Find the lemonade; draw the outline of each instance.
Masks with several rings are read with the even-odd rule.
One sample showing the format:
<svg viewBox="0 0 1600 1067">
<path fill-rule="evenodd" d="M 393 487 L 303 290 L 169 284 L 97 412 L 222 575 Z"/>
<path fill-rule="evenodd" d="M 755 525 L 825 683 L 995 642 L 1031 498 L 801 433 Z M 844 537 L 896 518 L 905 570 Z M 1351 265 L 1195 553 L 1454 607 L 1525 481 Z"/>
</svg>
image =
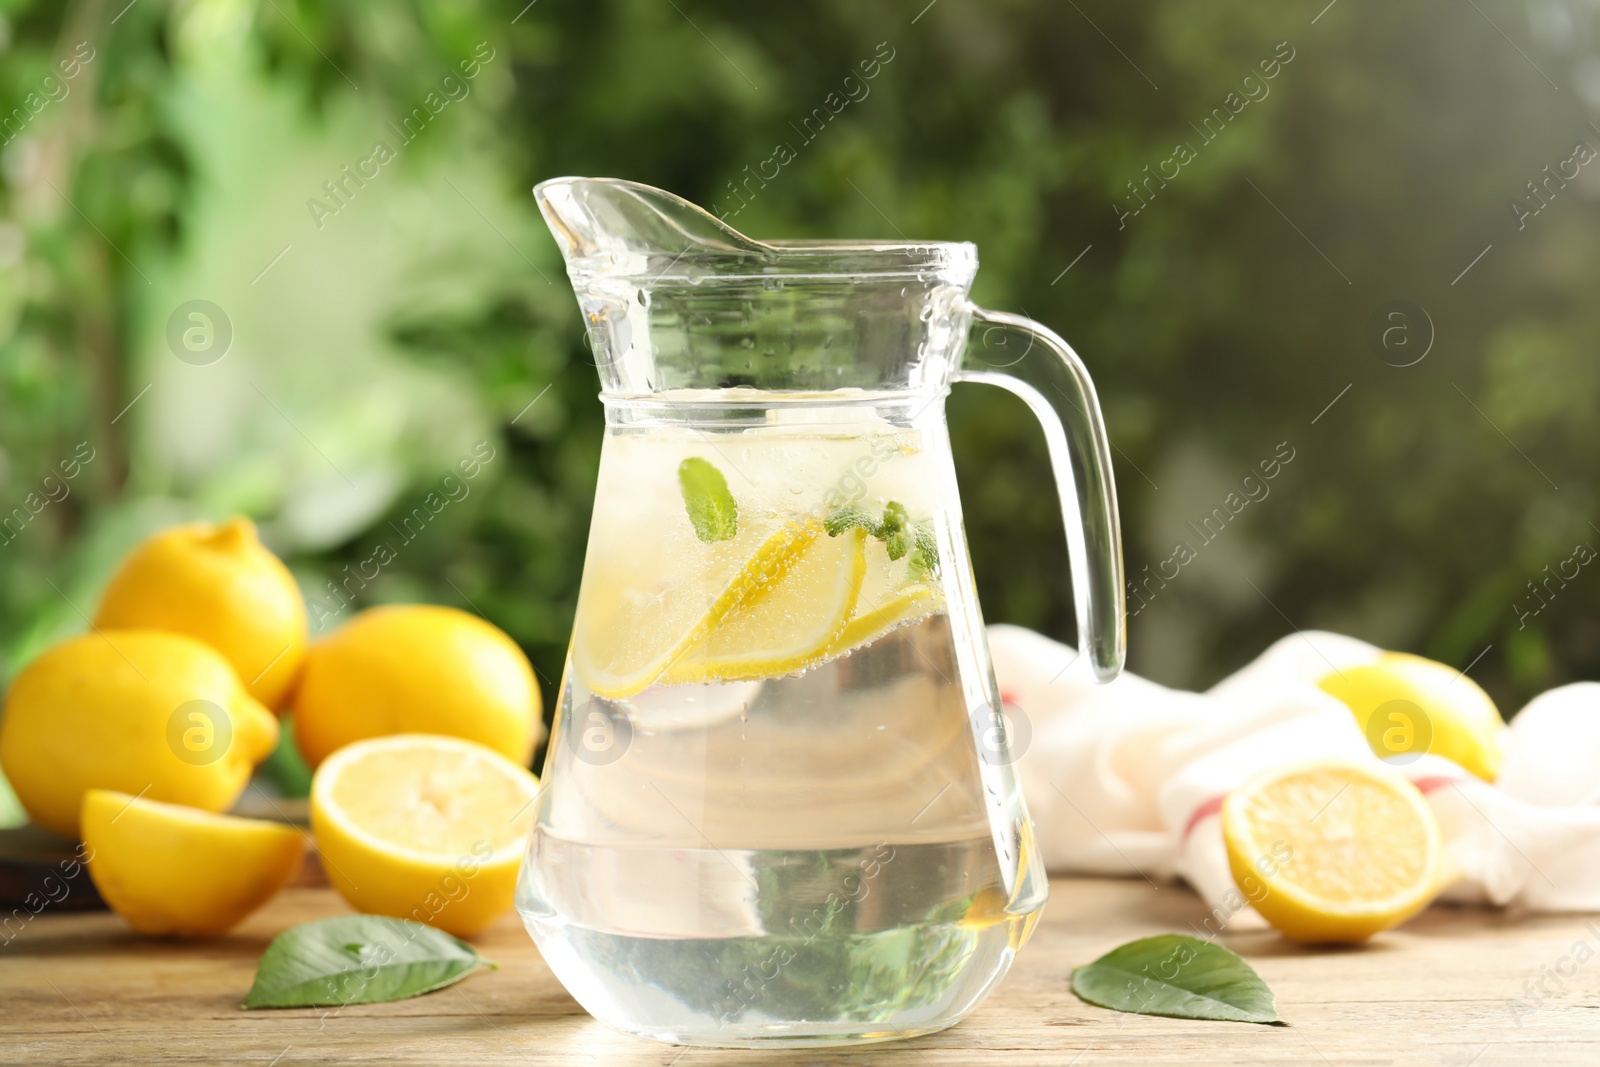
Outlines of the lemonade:
<svg viewBox="0 0 1600 1067">
<path fill-rule="evenodd" d="M 725 390 L 718 405 L 676 400 L 670 420 L 663 406 L 612 401 L 573 641 L 516 905 L 550 965 L 582 1005 L 605 1023 L 649 1036 L 696 1044 L 823 1043 L 928 1033 L 961 1018 L 1002 977 L 1043 903 L 1045 888 L 1002 734 L 996 742 L 995 699 L 971 584 L 954 483 L 941 410 L 923 411 L 903 399 L 802 399 L 743 406 Z"/>
</svg>

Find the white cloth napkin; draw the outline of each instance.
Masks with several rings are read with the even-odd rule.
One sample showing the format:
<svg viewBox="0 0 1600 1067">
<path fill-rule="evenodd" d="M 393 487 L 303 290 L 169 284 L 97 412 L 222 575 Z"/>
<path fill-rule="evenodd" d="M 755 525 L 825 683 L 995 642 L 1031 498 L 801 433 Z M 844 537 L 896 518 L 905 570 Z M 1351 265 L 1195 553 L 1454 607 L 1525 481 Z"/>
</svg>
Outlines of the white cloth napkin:
<svg viewBox="0 0 1600 1067">
<path fill-rule="evenodd" d="M 1185 879 L 1214 909 L 1209 928 L 1246 928 L 1263 923 L 1236 887 L 1228 866 L 1220 828 L 1219 807 L 1229 791 L 1264 770 L 1321 757 L 1377 762 L 1349 709 L 1314 684 L 1329 671 L 1373 662 L 1381 650 L 1357 639 L 1324 632 L 1301 632 L 1278 641 L 1250 664 L 1203 694 L 1174 690 L 1127 673 L 1107 685 L 1097 685 L 1074 649 L 1017 626 L 989 626 L 989 642 L 1007 715 L 1027 717 L 1032 736 L 1017 761 L 1045 866 L 1054 871 Z M 1449 760 L 1428 754 L 1399 768 L 1423 791 L 1439 821 L 1448 868 L 1456 875 L 1443 898 L 1547 911 L 1600 911 L 1600 683 L 1579 683 L 1546 692 L 1511 720 L 1499 781 L 1487 784 Z"/>
</svg>

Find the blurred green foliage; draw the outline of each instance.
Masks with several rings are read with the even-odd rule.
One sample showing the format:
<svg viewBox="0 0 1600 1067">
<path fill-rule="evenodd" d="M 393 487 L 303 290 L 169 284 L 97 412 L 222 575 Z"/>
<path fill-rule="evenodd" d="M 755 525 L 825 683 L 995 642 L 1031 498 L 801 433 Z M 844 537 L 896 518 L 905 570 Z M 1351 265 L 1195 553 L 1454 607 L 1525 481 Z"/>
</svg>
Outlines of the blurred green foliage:
<svg viewBox="0 0 1600 1067">
<path fill-rule="evenodd" d="M 1546 685 L 1600 673 L 1600 571 L 1590 569 L 1535 602 L 1529 589 L 1584 541 L 1598 545 L 1600 359 L 1600 165 L 1586 167 L 1522 223 L 1507 203 L 1584 141 L 1600 148 L 1600 14 L 1577 0 L 1357 4 L 984 2 L 770 5 L 651 0 L 385 3 L 224 0 L 54 3 L 2 0 L 0 107 L 24 118 L 0 138 L 0 512 L 24 506 L 28 522 L 0 546 L 0 642 L 7 674 L 58 635 L 80 628 L 117 557 L 149 530 L 184 517 L 246 511 L 290 563 L 326 626 L 373 602 L 423 599 L 480 611 L 527 647 L 553 699 L 581 568 L 602 419 L 575 306 L 528 187 L 557 173 L 632 177 L 711 206 L 786 141 L 799 150 L 733 220 L 754 237 L 903 235 L 976 241 L 983 259 L 976 299 L 1050 323 L 1073 342 L 1094 372 L 1114 443 L 1129 570 L 1137 581 L 1284 441 L 1296 460 L 1129 623 L 1132 667 L 1170 684 L 1207 685 L 1294 627 L 1329 627 L 1467 666 L 1511 710 Z M 1018 403 L 995 391 L 963 385 L 949 406 L 985 614 L 1072 637 L 1065 548 L 1040 436 Z M 1393 367 L 1365 340 L 1374 310 L 1399 297 L 1424 307 L 1437 337 L 1420 364 Z M 197 298 L 222 306 L 234 329 L 228 355 L 204 366 L 176 359 L 165 338 L 175 308 Z M 485 446 L 494 456 L 461 495 L 409 540 L 400 526 L 467 454 Z M 795 128 L 884 46 L 892 53 L 867 92 L 803 146 Z M 348 581 L 382 540 L 399 550 L 377 579 Z M 95 455 L 70 482 L 44 482 L 83 442 Z M 382 140 L 395 158 L 351 182 Z M 1173 177 L 1168 161 L 1181 141 L 1194 155 Z M 1267 81 L 1260 63 L 1292 52 Z M 68 79 L 60 63 L 92 53 Z"/>
</svg>

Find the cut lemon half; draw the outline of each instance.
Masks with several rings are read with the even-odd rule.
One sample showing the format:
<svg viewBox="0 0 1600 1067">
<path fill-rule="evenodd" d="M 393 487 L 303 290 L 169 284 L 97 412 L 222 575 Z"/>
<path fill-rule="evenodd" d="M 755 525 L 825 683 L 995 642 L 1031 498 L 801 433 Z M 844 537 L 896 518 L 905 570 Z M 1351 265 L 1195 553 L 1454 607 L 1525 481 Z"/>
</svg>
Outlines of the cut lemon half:
<svg viewBox="0 0 1600 1067">
<path fill-rule="evenodd" d="M 281 823 L 223 815 L 106 790 L 89 789 L 83 797 L 81 825 L 91 879 L 107 905 L 136 930 L 150 934 L 198 937 L 220 935 L 265 903 L 296 875 L 305 851 L 304 832 Z"/>
<path fill-rule="evenodd" d="M 1268 922 L 1290 939 L 1305 942 L 1346 942 L 1363 940 L 1407 920 L 1428 904 L 1437 889 L 1441 846 L 1436 820 L 1421 794 L 1408 780 L 1386 768 L 1326 762 L 1270 772 L 1231 792 L 1222 807 L 1222 827 L 1231 871 L 1239 889 Z"/>
<path fill-rule="evenodd" d="M 783 572 L 772 579 L 761 578 L 764 585 L 738 597 L 732 607 L 706 623 L 704 633 L 669 664 L 662 679 L 669 684 L 714 681 L 739 681 L 780 676 L 811 666 L 827 656 L 854 614 L 866 574 L 866 532 L 858 527 L 835 536 L 818 536 L 822 525 L 807 523 L 799 528 L 807 534 L 804 544 L 782 556 Z M 747 566 L 739 581 L 751 582 L 752 567 Z"/>
<path fill-rule="evenodd" d="M 533 820 L 538 781 L 529 771 L 483 745 L 457 738 L 422 734 L 401 734 L 358 741 L 336 751 L 317 768 L 311 790 L 312 825 L 328 877 L 348 903 L 358 911 L 413 919 L 464 937 L 479 931 L 510 909 L 524 844 Z"/>
</svg>

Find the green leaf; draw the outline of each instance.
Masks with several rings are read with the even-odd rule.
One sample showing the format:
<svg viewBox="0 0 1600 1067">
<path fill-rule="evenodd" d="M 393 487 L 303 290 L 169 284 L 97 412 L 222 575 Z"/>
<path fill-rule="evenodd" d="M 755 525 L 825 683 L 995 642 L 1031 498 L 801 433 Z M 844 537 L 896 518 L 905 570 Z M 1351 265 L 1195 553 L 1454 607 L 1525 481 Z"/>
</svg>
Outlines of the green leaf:
<svg viewBox="0 0 1600 1067">
<path fill-rule="evenodd" d="M 1073 972 L 1072 991 L 1086 1002 L 1119 1011 L 1172 1017 L 1279 1025 L 1289 1025 L 1278 1015 L 1271 990 L 1242 958 L 1225 948 L 1190 936 L 1173 934 L 1146 938 L 1127 943 Z"/>
<path fill-rule="evenodd" d="M 884 544 L 889 559 L 898 560 L 908 557 L 908 573 L 913 581 L 927 581 L 939 574 L 939 558 L 936 540 L 930 527 L 925 524 L 912 527 L 908 511 L 900 502 L 891 500 L 886 503 L 881 521 L 874 523 L 868 513 L 857 505 L 851 504 L 836 509 L 825 518 L 824 527 L 829 536 L 836 536 L 852 528 L 862 528 Z"/>
<path fill-rule="evenodd" d="M 830 537 L 835 537 L 852 528 L 859 527 L 875 534 L 877 528 L 868 514 L 856 505 L 847 505 L 834 511 L 824 519 L 824 528 Z"/>
<path fill-rule="evenodd" d="M 908 564 L 913 577 L 920 581 L 925 581 L 932 577 L 937 577 L 940 571 L 939 556 L 936 540 L 931 530 L 925 526 L 917 526 L 914 532 L 916 548 Z"/>
<path fill-rule="evenodd" d="M 691 457 L 680 463 L 679 480 L 688 516 L 700 540 L 707 543 L 730 539 L 737 534 L 737 508 L 724 476 L 713 464 L 699 457 Z"/>
<path fill-rule="evenodd" d="M 937 576 L 940 571 L 940 560 L 937 542 L 932 531 L 924 527 L 918 527 L 916 537 L 919 551 L 923 558 L 924 565 L 930 574 Z"/>
<path fill-rule="evenodd" d="M 470 945 L 439 930 L 411 921 L 371 915 L 349 915 L 303 924 L 275 937 L 262 956 L 253 984 L 242 1006 L 246 1009 L 327 1006 L 400 1000 L 435 990 L 460 980 L 485 962 Z"/>
<path fill-rule="evenodd" d="M 886 503 L 882 522 L 879 529 L 878 536 L 882 539 L 887 540 L 895 534 L 905 530 L 909 523 L 909 516 L 905 507 L 897 501 L 890 500 Z"/>
</svg>

